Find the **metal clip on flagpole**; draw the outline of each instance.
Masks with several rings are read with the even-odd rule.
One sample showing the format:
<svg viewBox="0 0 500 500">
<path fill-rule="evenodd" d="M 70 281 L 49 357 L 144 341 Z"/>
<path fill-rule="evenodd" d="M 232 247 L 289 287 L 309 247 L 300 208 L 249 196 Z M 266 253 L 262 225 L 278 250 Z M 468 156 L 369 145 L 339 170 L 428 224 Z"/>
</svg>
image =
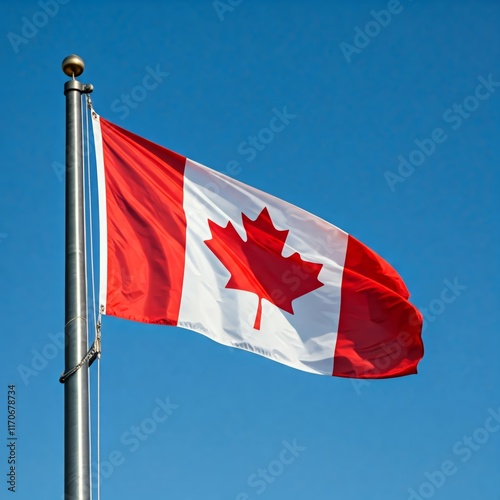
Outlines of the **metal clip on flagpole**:
<svg viewBox="0 0 500 500">
<path fill-rule="evenodd" d="M 88 371 L 77 369 L 87 361 L 88 342 L 87 337 L 87 295 L 86 272 L 84 198 L 82 133 L 82 95 L 92 92 L 94 86 L 83 84 L 76 80 L 84 71 L 84 61 L 74 54 L 65 58 L 62 63 L 63 72 L 72 79 L 64 84 L 64 93 L 66 97 L 66 210 L 65 275 L 65 370 L 66 374 L 64 388 L 64 443 L 65 448 L 64 469 L 64 500 L 90 500 L 91 494 L 90 461 Z M 73 376 L 68 378 L 71 371 Z"/>
</svg>

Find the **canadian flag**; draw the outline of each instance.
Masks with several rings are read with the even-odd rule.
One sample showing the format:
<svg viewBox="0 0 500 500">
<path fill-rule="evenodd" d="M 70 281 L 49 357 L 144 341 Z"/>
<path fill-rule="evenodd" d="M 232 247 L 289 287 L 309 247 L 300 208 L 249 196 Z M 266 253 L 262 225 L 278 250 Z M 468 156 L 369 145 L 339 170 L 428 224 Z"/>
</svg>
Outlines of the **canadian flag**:
<svg viewBox="0 0 500 500">
<path fill-rule="evenodd" d="M 93 113 L 93 124 L 98 174 L 100 235 L 100 305 L 102 313 L 140 322 L 173 325 L 196 331 L 220 343 L 253 352 L 292 367 L 313 373 L 356 378 L 383 378 L 413 374 L 424 353 L 421 338 L 422 315 L 408 300 L 409 294 L 401 278 L 389 264 L 353 237 L 327 222 L 303 210 L 124 130 Z"/>
</svg>

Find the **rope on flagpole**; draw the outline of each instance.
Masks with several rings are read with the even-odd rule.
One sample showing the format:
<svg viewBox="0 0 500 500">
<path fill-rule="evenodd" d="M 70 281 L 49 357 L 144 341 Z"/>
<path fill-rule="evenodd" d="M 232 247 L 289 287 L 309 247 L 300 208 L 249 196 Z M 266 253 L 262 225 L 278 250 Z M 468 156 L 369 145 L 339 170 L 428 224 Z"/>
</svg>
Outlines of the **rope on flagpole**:
<svg viewBox="0 0 500 500">
<path fill-rule="evenodd" d="M 89 368 L 100 355 L 101 349 L 101 343 L 100 334 L 94 341 L 94 342 L 89 350 L 82 360 L 73 368 L 67 372 L 65 372 L 59 377 L 59 382 L 63 384 L 86 363 L 88 362 Z M 73 320 L 77 318 L 73 318 Z"/>
<path fill-rule="evenodd" d="M 97 400 L 96 431 L 96 454 L 97 476 L 96 480 L 97 490 L 97 500 L 100 500 L 100 406 L 100 364 L 101 342 L 101 314 L 97 315 L 97 307 L 95 289 L 95 266 L 94 257 L 93 234 L 92 192 L 91 185 L 90 156 L 90 151 L 89 114 L 92 113 L 92 103 L 90 95 L 86 94 L 87 108 L 85 115 L 86 129 L 86 141 L 87 179 L 87 190 L 89 210 L 89 230 L 90 236 L 89 240 L 90 250 L 90 262 L 91 278 L 92 300 L 93 326 L 95 333 L 95 338 L 94 343 L 97 343 L 96 356 L 98 361 L 97 366 L 96 396 Z"/>
<path fill-rule="evenodd" d="M 97 411 L 96 420 L 97 434 L 96 438 L 97 454 L 97 477 L 96 481 L 97 485 L 97 500 L 100 500 L 101 486 L 101 470 L 100 472 L 101 464 L 100 451 L 101 445 L 100 441 L 101 419 L 101 391 L 100 393 L 101 385 L 101 370 L 100 353 L 98 354 L 97 373 Z M 99 314 L 97 326 L 97 332 L 96 332 L 99 337 L 99 341 L 100 343 L 101 325 L 101 315 Z"/>
<path fill-rule="evenodd" d="M 92 207 L 92 202 L 90 192 L 90 179 L 89 156 L 89 136 L 88 113 L 86 110 L 82 115 L 82 143 L 84 148 L 83 167 L 84 176 L 87 175 L 88 185 L 83 199 L 84 207 L 84 214 L 87 214 L 87 209 L 86 205 L 88 205 L 90 211 Z M 92 463 L 92 419 L 90 418 L 88 423 L 89 427 L 89 458 L 90 466 Z M 90 500 L 93 498 L 93 486 L 92 467 L 90 467 L 90 475 L 89 479 L 90 485 Z M 91 414 L 91 388 L 89 388 L 88 409 L 89 416 Z M 86 222 L 84 219 L 84 235 L 85 247 L 87 241 Z M 91 271 L 93 271 L 93 263 L 92 252 L 91 255 Z M 93 326 L 95 329 L 95 313 L 93 316 Z M 91 242 L 90 247 L 90 251 L 93 252 L 93 247 Z M 96 310 L 92 301 L 92 311 Z M 92 281 L 91 287 L 93 292 L 94 285 Z M 90 224 L 92 221 L 92 216 L 90 212 Z M 92 229 L 90 229 L 90 236 L 92 239 Z M 84 189 L 85 191 L 85 183 L 83 183 Z M 86 288 L 86 294 L 89 292 Z M 85 111 L 85 106 L 82 107 Z M 88 309 L 87 311 L 87 318 L 88 316 Z"/>
</svg>

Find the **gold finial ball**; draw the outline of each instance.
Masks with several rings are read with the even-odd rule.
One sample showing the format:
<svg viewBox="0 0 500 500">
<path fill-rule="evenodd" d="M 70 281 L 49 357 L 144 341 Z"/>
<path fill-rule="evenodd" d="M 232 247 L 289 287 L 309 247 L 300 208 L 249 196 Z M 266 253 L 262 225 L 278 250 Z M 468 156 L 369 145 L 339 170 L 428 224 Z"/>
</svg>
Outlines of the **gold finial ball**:
<svg viewBox="0 0 500 500">
<path fill-rule="evenodd" d="M 72 54 L 64 59 L 62 63 L 62 67 L 63 71 L 67 76 L 72 77 L 77 77 L 83 73 L 85 66 L 83 61 L 78 55 Z"/>
</svg>

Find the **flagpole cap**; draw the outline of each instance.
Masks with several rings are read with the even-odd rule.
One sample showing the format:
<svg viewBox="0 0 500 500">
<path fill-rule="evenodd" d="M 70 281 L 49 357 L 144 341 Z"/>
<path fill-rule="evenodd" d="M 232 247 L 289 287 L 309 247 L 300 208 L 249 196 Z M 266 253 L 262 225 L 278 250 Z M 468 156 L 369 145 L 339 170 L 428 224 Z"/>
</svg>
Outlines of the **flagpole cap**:
<svg viewBox="0 0 500 500">
<path fill-rule="evenodd" d="M 80 76 L 83 72 L 85 67 L 84 62 L 82 58 L 75 54 L 71 54 L 64 59 L 62 63 L 62 69 L 65 74 L 70 77 L 76 77 Z"/>
</svg>

